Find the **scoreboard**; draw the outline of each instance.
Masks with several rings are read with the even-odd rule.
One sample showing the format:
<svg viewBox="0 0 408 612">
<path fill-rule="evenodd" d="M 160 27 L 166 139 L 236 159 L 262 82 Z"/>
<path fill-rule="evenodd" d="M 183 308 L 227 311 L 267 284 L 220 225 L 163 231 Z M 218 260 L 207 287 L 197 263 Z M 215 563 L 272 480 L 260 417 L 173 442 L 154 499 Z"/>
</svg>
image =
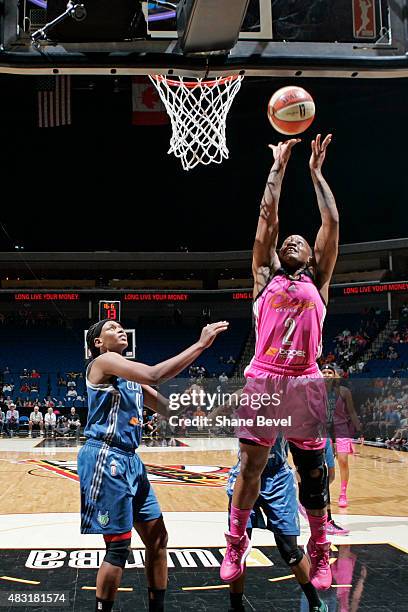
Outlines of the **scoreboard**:
<svg viewBox="0 0 408 612">
<path fill-rule="evenodd" d="M 99 320 L 108 319 L 116 321 L 120 321 L 121 308 L 121 304 L 120 300 L 114 301 L 101 300 L 99 303 Z"/>
</svg>

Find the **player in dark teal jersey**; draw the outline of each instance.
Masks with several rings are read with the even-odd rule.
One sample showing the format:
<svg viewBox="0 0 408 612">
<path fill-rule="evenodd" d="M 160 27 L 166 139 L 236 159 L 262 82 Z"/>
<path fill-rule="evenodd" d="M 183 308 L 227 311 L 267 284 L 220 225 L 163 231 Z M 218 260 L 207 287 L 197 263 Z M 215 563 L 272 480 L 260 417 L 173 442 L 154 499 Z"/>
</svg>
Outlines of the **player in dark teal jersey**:
<svg viewBox="0 0 408 612">
<path fill-rule="evenodd" d="M 127 346 L 127 337 L 121 323 L 106 319 L 91 326 L 87 335 L 87 344 L 93 358 L 87 367 L 86 380 L 88 392 L 88 418 L 85 430 L 87 441 L 78 455 L 78 470 L 81 492 L 81 533 L 102 533 L 106 544 L 106 555 L 97 575 L 95 611 L 111 611 L 129 553 L 132 526 L 136 529 L 146 548 L 145 563 L 148 588 L 149 611 L 160 612 L 164 610 L 164 597 L 167 584 L 167 534 L 160 508 L 153 490 L 148 480 L 145 466 L 135 451 L 140 443 L 143 424 L 143 404 L 165 416 L 171 416 L 168 401 L 152 387 L 175 376 L 196 360 L 202 352 L 212 344 L 217 335 L 228 328 L 228 323 L 224 321 L 207 325 L 202 332 L 199 340 L 180 354 L 154 366 L 129 361 L 121 355 Z"/>
</svg>

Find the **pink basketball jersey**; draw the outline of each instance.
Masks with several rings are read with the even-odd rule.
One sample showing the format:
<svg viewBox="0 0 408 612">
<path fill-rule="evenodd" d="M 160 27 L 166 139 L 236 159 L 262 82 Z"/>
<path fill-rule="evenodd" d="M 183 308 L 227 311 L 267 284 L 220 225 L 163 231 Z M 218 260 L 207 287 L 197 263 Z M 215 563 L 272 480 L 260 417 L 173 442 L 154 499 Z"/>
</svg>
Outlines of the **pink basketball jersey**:
<svg viewBox="0 0 408 612">
<path fill-rule="evenodd" d="M 316 362 L 321 353 L 322 347 L 322 330 L 326 309 L 321 296 L 312 279 L 307 274 L 302 274 L 298 280 L 292 280 L 286 276 L 278 273 L 272 279 L 261 294 L 255 301 L 253 307 L 255 320 L 256 338 L 255 355 L 247 369 L 246 375 L 250 372 L 251 368 L 264 369 L 272 373 L 291 375 L 305 375 L 314 373 L 318 370 Z"/>
<path fill-rule="evenodd" d="M 350 421 L 350 416 L 346 407 L 346 402 L 339 392 L 337 399 L 334 413 L 333 417 L 333 421 L 335 426 L 343 425 L 347 425 Z"/>
</svg>

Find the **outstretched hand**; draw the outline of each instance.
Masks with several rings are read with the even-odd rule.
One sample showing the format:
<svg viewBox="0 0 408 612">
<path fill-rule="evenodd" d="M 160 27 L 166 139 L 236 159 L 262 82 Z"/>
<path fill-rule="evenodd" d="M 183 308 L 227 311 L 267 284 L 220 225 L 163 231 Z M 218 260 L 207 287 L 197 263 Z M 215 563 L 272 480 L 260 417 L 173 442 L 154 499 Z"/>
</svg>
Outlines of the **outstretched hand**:
<svg viewBox="0 0 408 612">
<path fill-rule="evenodd" d="M 326 150 L 332 139 L 332 134 L 328 134 L 325 139 L 321 143 L 321 134 L 318 134 L 315 140 L 313 140 L 311 144 L 312 152 L 309 163 L 310 168 L 312 172 L 320 172 L 324 161 L 325 160 Z"/>
<path fill-rule="evenodd" d="M 206 325 L 202 330 L 199 342 L 200 342 L 205 349 L 211 346 L 217 336 L 224 331 L 228 330 L 229 323 L 226 321 L 222 321 L 220 322 L 214 323 Z"/>
<path fill-rule="evenodd" d="M 301 141 L 301 139 L 291 139 L 283 142 L 279 142 L 278 145 L 269 144 L 269 148 L 273 150 L 274 160 L 286 165 L 289 160 L 291 153 L 293 147 Z"/>
</svg>

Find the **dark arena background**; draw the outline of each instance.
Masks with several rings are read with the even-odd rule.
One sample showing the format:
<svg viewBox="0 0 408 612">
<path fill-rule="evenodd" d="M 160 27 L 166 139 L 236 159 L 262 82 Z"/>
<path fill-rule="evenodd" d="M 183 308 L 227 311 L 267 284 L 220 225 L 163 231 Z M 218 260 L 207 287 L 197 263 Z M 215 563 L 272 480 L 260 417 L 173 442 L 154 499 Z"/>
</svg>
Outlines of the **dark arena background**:
<svg viewBox="0 0 408 612">
<path fill-rule="evenodd" d="M 228 501 L 226 487 L 230 468 L 237 462 L 238 441 L 229 419 L 209 423 L 204 417 L 224 404 L 220 398 L 244 386 L 244 373 L 254 353 L 252 253 L 260 206 L 274 154 L 268 146 L 287 139 L 268 122 L 267 107 L 273 93 L 283 87 L 301 87 L 311 94 L 317 110 L 314 120 L 293 150 L 283 182 L 279 206 L 279 248 L 287 235 L 300 234 L 313 246 L 321 221 L 309 168 L 311 141 L 319 134 L 333 134 L 322 170 L 335 196 L 340 218 L 340 250 L 330 285 L 319 368 L 330 365 L 352 397 L 359 428 L 353 431 L 346 506 L 341 504 L 344 459 L 337 457 L 330 491 L 333 520 L 343 528 L 329 535 L 332 587 L 319 593 L 329 612 L 404 612 L 408 599 L 408 176 L 406 159 L 408 90 L 407 3 L 403 0 L 312 0 L 308 1 L 250 0 L 155 2 L 87 2 L 0 0 L 0 378 L 0 609 L 94 611 L 97 573 L 106 553 L 102 535 L 80 533 L 80 485 L 76 459 L 85 442 L 89 399 L 85 376 L 86 332 L 93 322 L 106 318 L 122 323 L 127 335 L 126 359 L 153 365 L 172 357 L 197 341 L 204 326 L 225 319 L 230 327 L 189 366 L 159 388 L 165 396 L 202 391 L 205 398 L 183 407 L 184 419 L 173 421 L 144 407 L 140 455 L 159 502 L 169 536 L 167 555 L 169 574 L 165 611 L 228 612 L 230 605 L 228 587 L 218 575 L 225 553 Z M 245 77 L 226 117 L 226 155 L 221 164 L 198 165 L 187 172 L 168 148 L 174 128 L 149 75 L 176 79 L 220 79 L 229 75 Z M 277 549 L 272 532 L 256 528 L 247 562 L 244 611 L 309 611 L 308 601 Z M 149 610 L 145 574 L 146 551 L 140 536 L 133 530 L 130 550 L 113 610 Z M 55 425 L 33 427 L 32 412 L 55 413 Z M 310 535 L 308 520 L 300 515 L 300 546 L 305 547 Z M 49 24 L 65 11 L 72 11 L 53 28 Z M 184 118 L 184 126 L 196 127 L 195 121 Z"/>
</svg>

